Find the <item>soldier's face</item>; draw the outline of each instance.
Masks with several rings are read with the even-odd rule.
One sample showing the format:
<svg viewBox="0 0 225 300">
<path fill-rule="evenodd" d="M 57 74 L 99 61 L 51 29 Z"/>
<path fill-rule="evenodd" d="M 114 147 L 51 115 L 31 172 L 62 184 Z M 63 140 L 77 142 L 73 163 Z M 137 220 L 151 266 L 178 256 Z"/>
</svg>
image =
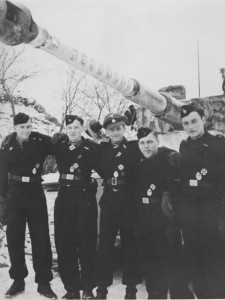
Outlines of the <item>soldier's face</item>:
<svg viewBox="0 0 225 300">
<path fill-rule="evenodd" d="M 192 112 L 187 116 L 182 118 L 182 124 L 185 131 L 191 139 L 196 139 L 202 136 L 204 133 L 205 117 L 201 117 L 196 111 Z"/>
<path fill-rule="evenodd" d="M 145 137 L 141 138 L 138 142 L 139 148 L 143 155 L 147 158 L 149 158 L 156 154 L 158 151 L 159 142 L 157 137 L 155 137 L 153 133 L 151 133 Z"/>
<path fill-rule="evenodd" d="M 108 136 L 112 143 L 112 144 L 116 144 L 120 143 L 123 139 L 125 132 L 125 126 L 122 124 L 120 124 L 120 125 L 108 128 L 106 128 L 106 132 Z"/>
<path fill-rule="evenodd" d="M 67 135 L 68 135 L 70 141 L 72 142 L 76 142 L 80 140 L 81 139 L 81 135 L 83 131 L 83 127 L 79 121 L 78 120 L 74 120 L 74 122 L 66 126 Z"/>
<path fill-rule="evenodd" d="M 17 138 L 22 141 L 26 141 L 28 140 L 32 130 L 32 123 L 30 119 L 29 119 L 27 123 L 20 124 L 14 125 L 14 129 L 17 135 Z"/>
</svg>

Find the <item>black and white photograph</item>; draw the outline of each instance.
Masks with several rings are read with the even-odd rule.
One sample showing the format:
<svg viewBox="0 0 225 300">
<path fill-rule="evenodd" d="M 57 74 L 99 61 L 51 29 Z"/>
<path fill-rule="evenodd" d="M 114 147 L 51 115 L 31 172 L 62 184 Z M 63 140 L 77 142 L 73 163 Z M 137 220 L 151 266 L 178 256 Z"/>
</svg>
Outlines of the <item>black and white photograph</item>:
<svg viewBox="0 0 225 300">
<path fill-rule="evenodd" d="M 225 299 L 225 41 L 223 31 L 225 27 L 225 0 L 115 0 L 0 0 L 0 299 L 26 300 L 55 299 Z"/>
</svg>

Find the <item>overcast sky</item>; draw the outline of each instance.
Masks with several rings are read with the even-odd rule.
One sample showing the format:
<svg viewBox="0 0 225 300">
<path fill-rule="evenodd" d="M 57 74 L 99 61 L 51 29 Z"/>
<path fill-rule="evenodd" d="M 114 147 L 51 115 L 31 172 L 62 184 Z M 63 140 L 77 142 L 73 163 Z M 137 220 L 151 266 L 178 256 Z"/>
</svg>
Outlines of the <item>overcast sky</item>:
<svg viewBox="0 0 225 300">
<path fill-rule="evenodd" d="M 225 0 L 63 0 L 20 0 L 29 8 L 36 23 L 67 44 L 83 51 L 87 54 L 125 76 L 135 78 L 145 85 L 154 90 L 170 85 L 182 84 L 186 87 L 187 98 L 198 97 L 197 58 L 197 44 L 199 39 L 200 53 L 201 96 L 208 96 L 222 94 L 222 80 L 218 69 L 225 66 Z M 37 97 L 40 103 L 53 110 L 53 102 L 57 92 L 58 81 L 55 76 L 62 63 L 41 50 L 29 49 L 30 53 L 36 62 L 48 70 L 44 78 L 38 80 L 25 88 L 27 92 Z"/>
</svg>

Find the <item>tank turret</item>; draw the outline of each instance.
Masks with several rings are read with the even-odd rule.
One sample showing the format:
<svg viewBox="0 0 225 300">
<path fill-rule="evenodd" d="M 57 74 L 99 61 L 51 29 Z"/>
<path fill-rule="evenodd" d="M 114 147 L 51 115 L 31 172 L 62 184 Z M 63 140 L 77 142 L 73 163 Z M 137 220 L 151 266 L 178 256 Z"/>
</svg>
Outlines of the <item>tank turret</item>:
<svg viewBox="0 0 225 300">
<path fill-rule="evenodd" d="M 210 129 L 222 132 L 225 132 L 225 124 L 224 120 L 225 116 L 225 95 L 221 95 L 203 98 L 187 99 L 178 100 L 174 96 L 174 90 L 172 87 L 158 91 L 154 91 L 142 85 L 138 80 L 130 78 L 126 78 L 99 62 L 75 48 L 65 45 L 57 38 L 51 35 L 47 30 L 40 27 L 33 21 L 32 16 L 28 8 L 20 4 L 14 4 L 5 0 L 0 0 L 0 39 L 4 44 L 12 46 L 18 45 L 24 43 L 29 45 L 39 50 L 43 50 L 99 80 L 118 91 L 126 98 L 151 112 L 151 115 L 159 120 L 159 127 L 161 126 L 161 132 L 165 128 L 166 131 L 181 130 L 181 123 L 179 115 L 180 107 L 184 104 L 191 102 L 195 102 L 199 106 L 205 109 L 207 120 L 207 125 Z M 186 95 L 184 89 L 182 94 Z M 166 123 L 168 126 L 161 125 Z"/>
</svg>

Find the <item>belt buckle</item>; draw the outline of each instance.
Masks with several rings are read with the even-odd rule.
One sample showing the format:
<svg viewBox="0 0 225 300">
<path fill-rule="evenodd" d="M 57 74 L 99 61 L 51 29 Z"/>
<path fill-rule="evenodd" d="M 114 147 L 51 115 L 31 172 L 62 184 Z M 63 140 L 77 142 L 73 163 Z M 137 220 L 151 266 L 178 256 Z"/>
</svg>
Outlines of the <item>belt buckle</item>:
<svg viewBox="0 0 225 300">
<path fill-rule="evenodd" d="M 70 174 L 66 174 L 66 179 L 69 180 L 73 180 L 74 176 L 75 175 Z"/>
<path fill-rule="evenodd" d="M 112 185 L 117 185 L 117 178 L 113 177 L 115 178 L 112 178 Z"/>
<path fill-rule="evenodd" d="M 189 186 L 198 186 L 198 180 L 192 180 L 194 179 L 190 180 L 189 181 Z"/>
<path fill-rule="evenodd" d="M 143 197 L 142 199 L 142 203 L 145 204 L 149 204 L 149 198 L 147 197 Z"/>
<path fill-rule="evenodd" d="M 25 176 L 22 176 L 22 182 L 30 182 L 30 178 Z"/>
</svg>

